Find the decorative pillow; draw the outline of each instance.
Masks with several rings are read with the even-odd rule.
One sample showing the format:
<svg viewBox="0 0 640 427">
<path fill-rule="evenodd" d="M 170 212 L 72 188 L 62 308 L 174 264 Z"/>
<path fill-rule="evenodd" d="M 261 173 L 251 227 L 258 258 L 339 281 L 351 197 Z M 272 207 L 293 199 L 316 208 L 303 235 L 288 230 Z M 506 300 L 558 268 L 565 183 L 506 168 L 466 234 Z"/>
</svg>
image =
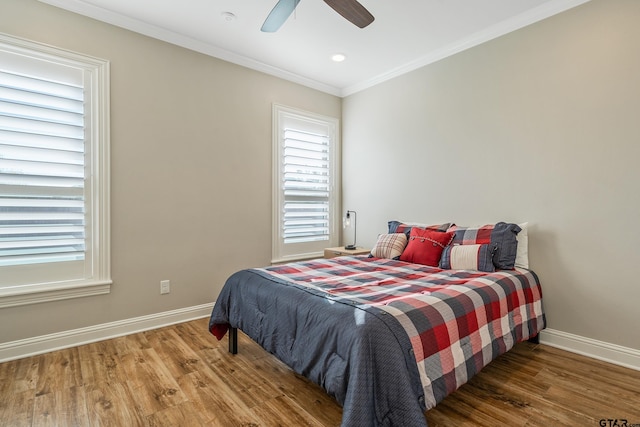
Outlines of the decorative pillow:
<svg viewBox="0 0 640 427">
<path fill-rule="evenodd" d="M 529 269 L 528 250 L 528 222 L 518 224 L 522 230 L 517 234 L 517 241 L 518 241 L 516 254 L 515 267 L 519 267 Z"/>
<path fill-rule="evenodd" d="M 443 251 L 439 266 L 444 269 L 476 270 L 486 272 L 494 272 L 495 268 L 493 261 L 493 256 L 497 247 L 492 244 L 474 244 L 472 245 L 451 245 L 446 247 Z"/>
<path fill-rule="evenodd" d="M 454 235 L 454 232 L 445 232 L 413 227 L 411 230 L 409 240 L 407 246 L 401 255 L 399 260 L 413 263 L 436 267 L 438 267 L 441 255 L 445 247 L 449 245 Z"/>
<path fill-rule="evenodd" d="M 446 232 L 453 224 L 449 223 L 431 225 L 415 223 L 406 223 L 399 221 L 393 220 L 388 222 L 388 233 L 405 233 L 408 238 L 412 228 L 416 227 L 416 228 L 432 230 Z"/>
<path fill-rule="evenodd" d="M 401 255 L 407 244 L 407 236 L 403 233 L 394 233 L 390 234 L 383 234 L 379 236 L 377 241 L 371 251 L 371 256 L 381 258 L 397 259 Z"/>
<path fill-rule="evenodd" d="M 461 227 L 454 225 L 447 230 L 455 233 L 452 243 L 460 245 L 477 244 L 486 244 L 493 243 L 496 247 L 493 262 L 497 269 L 513 269 L 515 265 L 516 254 L 518 245 L 517 236 L 521 229 L 517 224 L 501 222 L 487 225 L 480 227 Z"/>
</svg>

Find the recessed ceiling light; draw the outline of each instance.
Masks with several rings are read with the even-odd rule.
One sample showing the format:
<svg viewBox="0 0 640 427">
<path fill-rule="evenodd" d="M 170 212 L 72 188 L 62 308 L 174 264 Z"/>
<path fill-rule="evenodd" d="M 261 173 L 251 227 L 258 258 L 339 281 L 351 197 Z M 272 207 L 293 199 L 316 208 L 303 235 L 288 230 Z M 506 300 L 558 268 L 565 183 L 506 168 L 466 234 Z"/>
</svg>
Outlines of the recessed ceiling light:
<svg viewBox="0 0 640 427">
<path fill-rule="evenodd" d="M 332 55 L 331 59 L 335 62 L 341 62 L 345 60 L 347 56 L 341 53 L 337 53 L 333 55 Z"/>
<path fill-rule="evenodd" d="M 222 12 L 221 15 L 224 21 L 229 22 L 236 20 L 236 15 L 230 12 Z"/>
</svg>

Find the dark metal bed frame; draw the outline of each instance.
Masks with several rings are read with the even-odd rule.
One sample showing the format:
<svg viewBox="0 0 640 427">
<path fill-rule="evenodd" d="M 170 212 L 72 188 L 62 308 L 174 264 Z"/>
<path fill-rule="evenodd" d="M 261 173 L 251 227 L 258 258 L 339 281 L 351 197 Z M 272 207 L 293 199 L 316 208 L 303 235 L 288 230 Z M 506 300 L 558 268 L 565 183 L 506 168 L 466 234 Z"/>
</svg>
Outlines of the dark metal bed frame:
<svg viewBox="0 0 640 427">
<path fill-rule="evenodd" d="M 238 354 L 238 329 L 235 327 L 229 327 L 229 352 L 232 354 Z M 537 335 L 529 339 L 528 338 L 528 342 L 535 344 L 539 344 L 539 333 Z"/>
<path fill-rule="evenodd" d="M 237 328 L 235 327 L 230 327 L 229 330 L 229 352 L 233 354 L 237 354 L 238 352 L 238 341 Z"/>
</svg>

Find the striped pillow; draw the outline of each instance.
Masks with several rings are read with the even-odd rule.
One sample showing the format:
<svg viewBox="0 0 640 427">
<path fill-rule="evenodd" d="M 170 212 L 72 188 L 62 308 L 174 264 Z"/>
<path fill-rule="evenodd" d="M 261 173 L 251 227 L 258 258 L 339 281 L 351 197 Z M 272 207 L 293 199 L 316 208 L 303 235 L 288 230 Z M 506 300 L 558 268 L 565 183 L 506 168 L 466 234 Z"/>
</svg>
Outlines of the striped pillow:
<svg viewBox="0 0 640 427">
<path fill-rule="evenodd" d="M 492 244 L 471 244 L 469 245 L 451 245 L 446 247 L 443 252 L 440 262 L 439 267 L 443 269 L 470 270 L 474 270 L 486 272 L 494 272 L 495 268 L 493 261 L 493 256 L 497 247 Z"/>
<path fill-rule="evenodd" d="M 371 251 L 371 256 L 379 258 L 397 259 L 402 253 L 407 244 L 407 236 L 403 233 L 394 233 L 390 234 L 384 234 L 379 236 L 377 241 Z"/>
</svg>

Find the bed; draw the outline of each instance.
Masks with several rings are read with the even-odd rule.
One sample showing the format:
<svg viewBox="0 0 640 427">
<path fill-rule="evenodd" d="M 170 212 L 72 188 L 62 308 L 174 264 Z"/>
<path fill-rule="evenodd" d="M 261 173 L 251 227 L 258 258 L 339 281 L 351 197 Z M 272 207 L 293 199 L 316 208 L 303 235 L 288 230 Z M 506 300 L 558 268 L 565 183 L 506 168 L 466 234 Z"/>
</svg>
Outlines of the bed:
<svg viewBox="0 0 640 427">
<path fill-rule="evenodd" d="M 209 323 L 209 331 L 219 339 L 239 329 L 298 373 L 320 385 L 343 406 L 342 426 L 427 426 L 424 413 L 462 385 L 489 363 L 519 342 L 536 337 L 545 325 L 540 284 L 536 273 L 525 268 L 491 271 L 439 268 L 396 259 L 361 256 L 330 258 L 239 271 L 228 278 L 216 302 Z"/>
</svg>

